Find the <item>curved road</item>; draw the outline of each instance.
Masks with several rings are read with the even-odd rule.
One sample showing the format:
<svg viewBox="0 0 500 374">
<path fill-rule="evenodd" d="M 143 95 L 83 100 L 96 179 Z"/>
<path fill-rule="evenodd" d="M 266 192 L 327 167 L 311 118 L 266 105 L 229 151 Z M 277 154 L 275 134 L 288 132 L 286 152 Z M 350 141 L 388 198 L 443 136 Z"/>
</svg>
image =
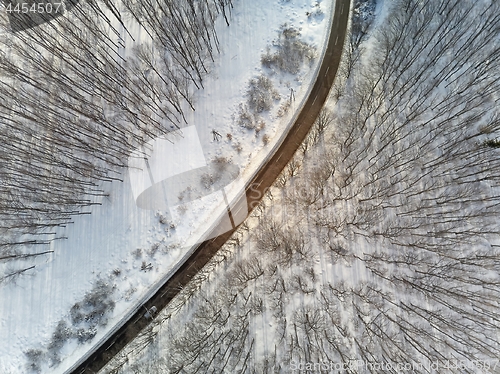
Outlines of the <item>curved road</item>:
<svg viewBox="0 0 500 374">
<path fill-rule="evenodd" d="M 309 96 L 302 110 L 286 136 L 266 163 L 246 186 L 245 191 L 234 207 L 244 202 L 250 208 L 255 207 L 264 195 L 265 191 L 270 187 L 295 153 L 314 123 L 327 99 L 340 63 L 349 16 L 350 0 L 337 0 L 335 5 L 333 21 L 326 52 L 317 77 Z M 200 243 L 193 253 L 143 306 L 149 310 L 153 305 L 159 310 L 165 307 L 190 280 L 213 256 L 231 236 L 238 227 L 213 239 Z M 78 374 L 95 374 L 101 369 L 128 343 L 136 337 L 139 333 L 150 321 L 144 318 L 145 308 L 140 308 L 134 315 L 100 345 L 93 350 L 84 361 L 74 365 L 67 373 Z M 213 227 L 217 230 L 217 223 Z"/>
</svg>

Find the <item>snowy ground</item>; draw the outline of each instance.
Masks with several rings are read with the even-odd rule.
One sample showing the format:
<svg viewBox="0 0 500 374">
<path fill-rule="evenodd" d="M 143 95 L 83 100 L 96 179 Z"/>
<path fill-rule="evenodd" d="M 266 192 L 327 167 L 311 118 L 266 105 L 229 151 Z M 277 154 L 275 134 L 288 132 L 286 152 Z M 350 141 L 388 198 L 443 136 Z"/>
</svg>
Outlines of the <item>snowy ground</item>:
<svg viewBox="0 0 500 374">
<path fill-rule="evenodd" d="M 498 25 L 498 4 L 489 1 L 405 2 L 379 2 L 370 36 L 361 45 L 362 52 L 354 70 L 348 70 L 350 54 L 345 54 L 339 78 L 345 85 L 333 91 L 324 124 L 313 129 L 295 157 L 245 225 L 146 331 L 102 372 L 107 373 L 215 372 L 276 373 L 499 373 L 499 316 L 500 232 L 498 224 L 500 190 L 498 147 L 498 88 L 499 64 L 485 58 L 498 50 L 498 42 L 482 43 L 488 36 L 468 24 Z M 452 29 L 457 31 L 455 43 L 444 43 L 451 35 L 439 35 Z M 457 63 L 469 53 L 482 58 Z M 392 49 L 410 52 L 394 54 Z M 498 27 L 493 34 L 498 39 Z"/>
<path fill-rule="evenodd" d="M 66 321 L 70 324 L 70 309 L 89 292 L 99 279 L 117 288 L 112 291 L 112 298 L 116 305 L 108 320 L 107 326 L 98 329 L 96 338 L 80 346 L 74 338 L 60 348 L 61 365 L 53 366 L 47 358 L 42 359 L 43 372 L 61 373 L 72 364 L 148 293 L 152 286 L 169 272 L 187 252 L 186 241 L 195 242 L 211 222 L 211 218 L 220 214 L 225 209 L 224 205 L 211 206 L 207 209 L 193 212 L 194 206 L 177 218 L 175 210 L 168 221 L 166 212 L 139 209 L 135 203 L 128 171 L 124 171 L 124 183 L 115 182 L 104 186 L 110 197 L 102 200 L 102 206 L 94 207 L 91 215 L 76 216 L 73 224 L 56 233 L 65 239 L 53 242 L 50 247 L 52 254 L 24 262 L 37 267 L 9 283 L 0 286 L 0 335 L 4 338 L 0 344 L 0 373 L 26 373 L 24 352 L 30 349 L 45 351 L 59 322 Z M 217 28 L 222 51 L 205 82 L 205 89 L 195 93 L 195 112 L 187 113 L 188 126 L 195 126 L 206 163 L 222 156 L 241 169 L 236 185 L 241 186 L 258 168 L 272 147 L 283 133 L 308 90 L 321 56 L 328 28 L 332 4 L 326 0 L 317 5 L 313 0 L 277 1 L 252 1 L 240 0 L 235 2 L 229 28 L 220 19 Z M 278 37 L 281 25 L 285 23 L 300 30 L 300 39 L 316 48 L 315 57 L 312 63 L 304 65 L 297 75 L 274 72 L 261 66 L 260 58 Z M 242 128 L 238 123 L 239 105 L 245 102 L 249 80 L 262 74 L 268 75 L 281 98 L 274 101 L 271 110 L 260 113 L 263 123 L 258 130 Z M 286 114 L 277 116 L 280 105 L 289 101 L 290 88 L 294 89 L 296 100 Z M 223 135 L 221 141 L 214 141 L 212 129 Z M 182 163 L 184 159 L 180 156 L 173 163 Z M 308 17 L 307 12 L 314 13 Z"/>
</svg>

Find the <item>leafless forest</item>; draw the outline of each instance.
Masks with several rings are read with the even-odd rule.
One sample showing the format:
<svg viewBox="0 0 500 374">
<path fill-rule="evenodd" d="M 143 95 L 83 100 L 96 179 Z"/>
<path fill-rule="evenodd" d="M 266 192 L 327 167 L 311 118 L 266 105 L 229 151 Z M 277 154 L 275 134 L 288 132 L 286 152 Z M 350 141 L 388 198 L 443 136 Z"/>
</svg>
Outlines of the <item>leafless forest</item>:
<svg viewBox="0 0 500 374">
<path fill-rule="evenodd" d="M 192 90 L 203 87 L 203 80 L 218 49 L 218 39 L 213 26 L 217 16 L 222 15 L 228 25 L 232 0 L 126 1 L 116 4 L 110 1 L 95 1 L 67 2 L 64 16 L 56 17 L 49 22 L 17 32 L 10 32 L 24 26 L 11 24 L 2 11 L 0 47 L 0 199 L 0 259 L 5 260 L 44 253 L 44 248 L 35 244 L 46 244 L 55 238 L 55 228 L 70 223 L 74 215 L 88 213 L 88 207 L 99 202 L 105 194 L 103 183 L 122 180 L 122 170 L 131 151 L 151 139 L 181 126 L 185 121 L 185 110 L 194 110 Z M 125 27 L 127 19 L 134 19 L 150 37 L 150 42 L 134 43 L 132 32 Z M 136 47 L 125 49 L 125 37 Z"/>
<path fill-rule="evenodd" d="M 500 241 L 498 218 L 500 212 L 499 101 L 500 4 L 494 1 L 434 0 L 397 0 L 377 27 L 359 34 L 356 24 L 333 95 L 334 103 L 322 113 L 304 144 L 247 223 L 158 320 L 104 372 L 115 373 L 289 373 L 301 363 L 337 363 L 348 373 L 399 372 L 396 364 L 410 364 L 412 373 L 432 373 L 437 364 L 441 373 L 498 372 L 500 317 Z M 144 359 L 130 365 L 126 360 L 146 351 Z M 302 366 L 305 372 L 318 372 L 319 366 Z"/>
</svg>

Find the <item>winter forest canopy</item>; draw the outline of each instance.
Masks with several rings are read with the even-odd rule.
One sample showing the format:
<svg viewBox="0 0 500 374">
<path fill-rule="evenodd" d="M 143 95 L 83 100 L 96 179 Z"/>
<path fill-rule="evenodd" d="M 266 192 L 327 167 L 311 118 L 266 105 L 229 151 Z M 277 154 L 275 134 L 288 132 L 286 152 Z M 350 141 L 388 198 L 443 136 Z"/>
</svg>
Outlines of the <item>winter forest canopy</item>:
<svg viewBox="0 0 500 374">
<path fill-rule="evenodd" d="M 159 318 L 106 371 L 114 373 L 208 372 L 285 373 L 298 362 L 337 362 L 355 373 L 375 372 L 372 365 L 383 363 L 412 363 L 415 373 L 431 373 L 430 364 L 466 360 L 471 367 L 449 367 L 439 372 L 477 373 L 474 361 L 491 364 L 499 357 L 500 235 L 498 225 L 500 210 L 500 178 L 498 93 L 500 88 L 500 2 L 493 0 L 385 0 L 386 15 L 370 24 L 355 6 L 351 33 L 328 107 L 321 114 L 305 142 L 250 219 Z M 184 125 L 186 111 L 194 110 L 193 90 L 204 87 L 204 78 L 220 47 L 214 25 L 217 14 L 230 23 L 231 0 L 122 1 L 119 8 L 111 1 L 65 2 L 65 16 L 15 33 L 8 17 L 2 14 L 0 52 L 0 260 L 37 254 L 37 246 L 55 238 L 47 234 L 72 221 L 72 215 L 83 214 L 105 194 L 100 184 L 120 180 L 129 152 L 152 139 Z M 147 33 L 149 41 L 125 51 L 120 31 L 132 19 Z M 265 77 L 252 79 L 248 89 L 251 110 L 265 110 L 273 95 L 262 98 L 256 88 L 270 86 Z M 269 66 L 284 65 L 278 55 L 264 54 L 261 62 Z M 243 108 L 238 120 L 251 129 L 257 126 Z M 88 311 L 74 307 L 72 318 L 79 322 Z M 132 360 L 134 352 L 148 353 L 145 360 Z M 104 287 L 97 295 L 112 293 Z"/>
<path fill-rule="evenodd" d="M 231 0 L 132 1 L 127 0 L 118 5 L 110 1 L 66 1 L 64 16 L 51 18 L 33 28 L 30 19 L 9 17 L 2 11 L 0 47 L 0 181 L 0 257 L 7 258 L 37 253 L 37 249 L 26 250 L 31 244 L 47 244 L 54 236 L 39 235 L 71 222 L 73 215 L 86 213 L 85 209 L 94 204 L 105 194 L 99 183 L 121 180 L 121 172 L 131 151 L 151 139 L 184 125 L 186 110 L 194 110 L 192 90 L 201 88 L 210 63 L 218 51 L 218 40 L 214 27 L 215 18 L 220 14 L 228 25 L 232 5 Z M 132 38 L 124 23 L 132 18 L 149 36 L 149 42 L 137 43 L 133 50 L 126 50 L 118 29 L 122 28 Z"/>
<path fill-rule="evenodd" d="M 385 17 L 372 24 L 354 23 L 331 101 L 297 154 L 252 216 L 212 262 L 153 325 L 108 368 L 107 373 L 217 372 L 286 373 L 297 367 L 304 372 L 319 372 L 322 363 L 337 364 L 332 372 L 361 373 L 476 373 L 498 372 L 500 312 L 500 235 L 498 221 L 500 210 L 500 158 L 498 153 L 500 68 L 500 5 L 497 1 L 429 0 L 397 0 L 388 5 Z"/>
</svg>

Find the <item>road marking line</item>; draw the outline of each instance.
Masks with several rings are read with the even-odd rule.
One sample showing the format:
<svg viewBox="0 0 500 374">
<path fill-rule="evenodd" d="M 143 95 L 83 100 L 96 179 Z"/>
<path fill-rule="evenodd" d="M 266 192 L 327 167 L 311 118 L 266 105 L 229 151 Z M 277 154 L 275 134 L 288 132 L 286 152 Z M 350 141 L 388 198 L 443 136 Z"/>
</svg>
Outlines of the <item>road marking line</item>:
<svg viewBox="0 0 500 374">
<path fill-rule="evenodd" d="M 236 217 L 240 211 L 241 211 L 242 207 L 243 206 L 240 206 L 235 213 Z"/>
<path fill-rule="evenodd" d="M 338 35 L 337 35 L 335 43 L 335 45 L 337 45 L 339 37 Z"/>
<path fill-rule="evenodd" d="M 342 3 L 341 10 L 341 14 L 343 14 L 344 7 L 344 3 Z"/>
<path fill-rule="evenodd" d="M 226 208 L 230 222 L 232 226 L 232 228 L 236 228 L 235 221 L 234 223 L 233 215 L 231 211 L 230 205 L 229 203 L 226 195 L 224 189 L 221 189 L 222 192 L 225 204 L 226 204 Z"/>
</svg>

